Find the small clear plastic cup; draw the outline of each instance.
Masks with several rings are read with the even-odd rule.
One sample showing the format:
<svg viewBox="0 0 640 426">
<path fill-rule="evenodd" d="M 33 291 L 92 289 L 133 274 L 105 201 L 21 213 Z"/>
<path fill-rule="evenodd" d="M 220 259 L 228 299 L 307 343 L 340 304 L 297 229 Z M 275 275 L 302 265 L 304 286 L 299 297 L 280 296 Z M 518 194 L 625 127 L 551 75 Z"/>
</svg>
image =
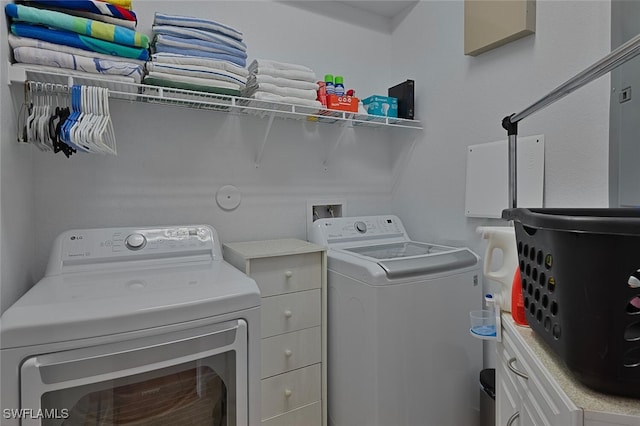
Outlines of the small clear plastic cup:
<svg viewBox="0 0 640 426">
<path fill-rule="evenodd" d="M 484 310 L 479 310 L 477 311 L 470 311 L 470 317 L 471 327 L 470 329 L 471 333 L 483 337 L 496 337 L 496 320 L 494 311 Z"/>
</svg>

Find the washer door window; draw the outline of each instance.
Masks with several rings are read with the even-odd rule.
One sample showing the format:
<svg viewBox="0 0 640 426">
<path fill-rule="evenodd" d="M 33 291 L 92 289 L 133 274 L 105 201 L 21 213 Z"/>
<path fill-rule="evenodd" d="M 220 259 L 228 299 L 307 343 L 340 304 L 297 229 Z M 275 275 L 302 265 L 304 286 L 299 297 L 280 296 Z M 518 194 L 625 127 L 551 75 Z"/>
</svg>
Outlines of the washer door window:
<svg viewBox="0 0 640 426">
<path fill-rule="evenodd" d="M 170 334 L 51 354 L 41 355 L 27 359 L 21 367 L 22 425 L 62 425 L 66 426 L 85 425 L 109 426 L 114 425 L 159 426 L 202 425 L 229 426 L 248 424 L 247 377 L 247 324 L 240 320 Z"/>
</svg>

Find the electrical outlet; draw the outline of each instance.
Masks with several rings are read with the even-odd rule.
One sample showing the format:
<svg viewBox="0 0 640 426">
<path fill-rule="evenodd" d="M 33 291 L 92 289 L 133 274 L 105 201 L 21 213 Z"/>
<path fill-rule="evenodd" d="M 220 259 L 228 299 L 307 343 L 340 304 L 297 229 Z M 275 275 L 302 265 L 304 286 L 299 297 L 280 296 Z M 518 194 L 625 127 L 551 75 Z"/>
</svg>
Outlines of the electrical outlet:
<svg viewBox="0 0 640 426">
<path fill-rule="evenodd" d="M 311 227 L 313 226 L 313 222 L 319 219 L 335 217 L 342 217 L 346 216 L 346 200 L 342 199 L 322 199 L 318 200 L 307 200 L 307 237 L 310 237 Z"/>
</svg>

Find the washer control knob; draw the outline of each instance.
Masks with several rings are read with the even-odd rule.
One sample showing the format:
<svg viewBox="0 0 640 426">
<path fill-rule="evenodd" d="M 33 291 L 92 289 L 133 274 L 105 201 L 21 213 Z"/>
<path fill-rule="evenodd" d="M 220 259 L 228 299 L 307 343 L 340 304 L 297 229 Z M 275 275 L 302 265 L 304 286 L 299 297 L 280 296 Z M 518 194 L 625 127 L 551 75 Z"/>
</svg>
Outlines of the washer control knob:
<svg viewBox="0 0 640 426">
<path fill-rule="evenodd" d="M 143 248 L 146 244 L 146 240 L 145 236 L 139 233 L 135 233 L 130 235 L 126 238 L 125 243 L 126 247 L 131 250 L 139 250 Z"/>
<path fill-rule="evenodd" d="M 355 229 L 360 233 L 364 233 L 367 231 L 367 227 L 365 222 L 361 221 L 359 221 L 355 223 Z"/>
</svg>

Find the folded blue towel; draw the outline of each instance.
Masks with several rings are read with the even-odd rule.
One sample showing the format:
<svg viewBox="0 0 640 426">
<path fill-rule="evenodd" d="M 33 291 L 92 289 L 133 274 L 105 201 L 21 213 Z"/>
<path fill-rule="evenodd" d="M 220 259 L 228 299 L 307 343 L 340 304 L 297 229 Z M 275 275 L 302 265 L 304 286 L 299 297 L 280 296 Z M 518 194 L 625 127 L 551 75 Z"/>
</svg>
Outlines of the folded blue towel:
<svg viewBox="0 0 640 426">
<path fill-rule="evenodd" d="M 193 49 L 186 49 L 169 46 L 162 44 L 156 43 L 155 47 L 155 51 L 159 53 L 172 53 L 176 54 L 215 59 L 228 61 L 241 67 L 246 67 L 246 59 L 240 58 L 238 56 L 220 53 L 216 53 Z"/>
<path fill-rule="evenodd" d="M 157 35 L 156 38 L 155 44 L 164 44 L 162 45 L 178 48 L 201 50 L 206 52 L 227 54 L 236 56 L 242 59 L 247 59 L 247 53 L 237 49 L 223 44 L 209 42 L 197 39 L 192 39 L 182 38 L 165 35 Z"/>
<path fill-rule="evenodd" d="M 242 33 L 236 29 L 226 25 L 210 20 L 199 18 L 183 16 L 171 15 L 156 12 L 154 22 L 157 25 L 167 25 L 213 31 L 226 35 L 240 41 L 244 38 Z"/>
<path fill-rule="evenodd" d="M 95 52 L 128 58 L 143 60 L 145 61 L 149 59 L 149 54 L 148 49 L 125 46 L 71 32 L 22 23 L 15 23 L 11 25 L 11 32 L 18 36 L 27 37 Z"/>
<path fill-rule="evenodd" d="M 145 34 L 120 26 L 54 11 L 45 9 L 41 9 L 15 4 L 7 4 L 5 7 L 5 14 L 17 21 L 21 21 L 60 29 L 99 39 L 132 47 L 145 48 L 149 48 L 149 37 Z"/>
<path fill-rule="evenodd" d="M 155 34 L 165 35 L 184 38 L 187 39 L 198 39 L 210 42 L 222 44 L 235 48 L 244 52 L 246 52 L 247 48 L 246 44 L 231 37 L 221 34 L 209 31 L 165 25 L 155 25 L 151 28 Z"/>
</svg>

